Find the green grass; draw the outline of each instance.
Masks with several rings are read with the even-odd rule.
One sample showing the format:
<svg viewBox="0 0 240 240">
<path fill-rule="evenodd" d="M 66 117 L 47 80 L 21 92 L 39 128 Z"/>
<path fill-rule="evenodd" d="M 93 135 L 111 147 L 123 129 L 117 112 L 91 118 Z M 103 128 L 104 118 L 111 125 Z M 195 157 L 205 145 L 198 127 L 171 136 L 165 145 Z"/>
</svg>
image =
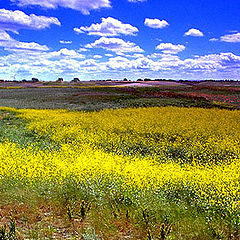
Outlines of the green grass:
<svg viewBox="0 0 240 240">
<path fill-rule="evenodd" d="M 193 204 L 189 196 L 189 193 L 179 192 L 179 196 L 178 201 L 173 201 L 171 197 L 162 192 L 140 191 L 131 192 L 131 195 L 115 183 L 106 182 L 103 186 L 101 182 L 90 182 L 84 185 L 69 178 L 60 186 L 49 183 L 37 183 L 31 186 L 23 183 L 19 184 L 8 182 L 0 183 L 0 191 L 2 198 L 0 206 L 12 206 L 12 213 L 6 212 L 4 217 L 10 221 L 11 215 L 16 219 L 18 235 L 25 238 L 38 239 L 56 239 L 65 239 L 64 236 L 68 235 L 70 239 L 84 239 L 91 236 L 97 239 L 124 239 L 124 236 L 133 239 L 147 239 L 149 231 L 154 239 L 195 240 L 234 239 L 234 231 L 236 231 L 233 216 L 226 215 L 222 212 L 217 212 L 213 209 L 202 209 Z M 82 201 L 92 205 L 90 210 L 86 212 L 85 218 L 83 220 L 80 213 Z M 171 228 L 170 233 L 166 235 L 166 238 L 158 238 L 161 234 L 162 228 Z M 71 218 L 69 218 L 68 209 L 71 208 Z"/>
<path fill-rule="evenodd" d="M 59 147 L 57 143 L 55 143 L 47 136 L 41 136 L 36 133 L 32 132 L 34 131 L 29 131 L 26 126 L 26 121 L 25 121 L 21 119 L 17 118 L 13 112 L 0 111 L 0 142 L 4 143 L 5 142 L 9 142 L 14 143 L 21 147 L 25 147 L 30 146 L 37 150 L 38 149 L 44 150 L 51 149 L 56 149 Z"/>
</svg>

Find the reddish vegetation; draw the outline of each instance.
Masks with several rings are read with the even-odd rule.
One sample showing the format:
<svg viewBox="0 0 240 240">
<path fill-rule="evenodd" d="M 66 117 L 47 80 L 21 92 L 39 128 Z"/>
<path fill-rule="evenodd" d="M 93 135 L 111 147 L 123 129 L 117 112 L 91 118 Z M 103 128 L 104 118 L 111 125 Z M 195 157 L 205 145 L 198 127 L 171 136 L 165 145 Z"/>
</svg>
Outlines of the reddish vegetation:
<svg viewBox="0 0 240 240">
<path fill-rule="evenodd" d="M 219 91 L 227 92 L 225 91 L 235 93 L 237 92 L 240 92 L 240 87 L 235 87 L 221 86 L 223 87 L 215 86 L 216 87 L 212 86 L 195 86 L 195 89 L 198 90 L 205 90 L 214 91 L 221 92 Z"/>
<path fill-rule="evenodd" d="M 186 93 L 181 93 L 166 91 L 162 92 L 164 91 L 160 92 L 148 92 L 144 94 L 144 97 L 151 97 L 168 98 L 183 98 L 199 100 L 204 100 L 206 99 L 202 96 L 196 96 Z"/>
<path fill-rule="evenodd" d="M 145 239 L 146 234 L 146 229 L 144 226 L 131 224 L 131 216 L 126 218 L 125 214 L 119 214 L 112 222 L 110 216 L 103 216 L 101 211 L 97 213 L 97 211 L 90 215 L 83 221 L 77 218 L 69 220 L 66 209 L 62 206 L 51 204 L 49 201 L 35 205 L 29 205 L 24 203 L 0 204 L 0 226 L 8 225 L 12 218 L 12 216 L 16 224 L 17 234 L 18 240 L 23 240 L 30 236 L 36 234 L 40 237 L 44 237 L 49 240 L 49 236 L 53 239 L 75 239 L 74 236 L 82 236 L 82 233 L 90 226 L 100 222 L 103 219 L 109 218 L 108 225 L 99 225 L 97 231 L 102 235 L 104 231 L 104 239 L 110 239 L 112 240 L 129 238 L 133 240 L 135 235 L 139 239 Z M 103 232 L 103 227 L 105 228 Z"/>
<path fill-rule="evenodd" d="M 65 239 L 74 235 L 74 232 L 78 230 L 78 229 L 74 224 L 70 224 L 66 219 L 65 215 L 61 209 L 56 209 L 56 205 L 55 207 L 49 203 L 41 204 L 38 206 L 31 207 L 26 204 L 22 203 L 23 204 L 8 204 L 0 206 L 0 226 L 2 226 L 9 223 L 12 216 L 13 216 L 15 221 L 19 239 L 21 240 L 30 234 L 34 234 L 34 231 L 40 235 L 48 237 L 50 233 L 53 237 L 57 239 Z M 52 232 L 49 228 L 49 222 L 52 227 Z M 57 229 L 59 231 L 53 231 Z"/>
<path fill-rule="evenodd" d="M 181 98 L 197 100 L 202 100 L 213 101 L 231 104 L 238 105 L 240 104 L 240 96 L 235 95 L 223 94 L 204 93 L 198 92 L 179 92 L 165 91 L 162 91 L 158 92 L 148 92 L 144 93 L 143 97 L 147 97 L 166 98 Z M 230 89 L 225 89 L 225 91 L 228 91 Z"/>
<path fill-rule="evenodd" d="M 196 97 L 201 97 L 207 100 L 212 101 L 222 102 L 227 103 L 240 104 L 240 97 L 235 95 L 231 95 L 215 94 L 199 93 L 195 93 L 191 92 L 193 93 L 185 93 L 186 95 Z"/>
</svg>

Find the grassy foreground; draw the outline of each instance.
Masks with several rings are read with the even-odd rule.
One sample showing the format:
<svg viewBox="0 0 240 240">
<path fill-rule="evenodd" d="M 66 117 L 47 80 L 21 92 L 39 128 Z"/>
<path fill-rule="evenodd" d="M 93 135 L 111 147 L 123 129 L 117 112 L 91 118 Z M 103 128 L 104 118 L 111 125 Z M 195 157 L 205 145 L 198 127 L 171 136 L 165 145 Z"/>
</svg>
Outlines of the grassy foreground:
<svg viewBox="0 0 240 240">
<path fill-rule="evenodd" d="M 211 109 L 167 107 L 163 108 L 154 107 L 152 108 L 142 108 L 107 110 L 96 112 L 73 112 L 65 110 L 41 110 L 1 108 L 0 169 L 0 225 L 4 226 L 0 232 L 1 239 L 149 239 L 239 239 L 239 225 L 240 135 L 240 111 Z"/>
</svg>

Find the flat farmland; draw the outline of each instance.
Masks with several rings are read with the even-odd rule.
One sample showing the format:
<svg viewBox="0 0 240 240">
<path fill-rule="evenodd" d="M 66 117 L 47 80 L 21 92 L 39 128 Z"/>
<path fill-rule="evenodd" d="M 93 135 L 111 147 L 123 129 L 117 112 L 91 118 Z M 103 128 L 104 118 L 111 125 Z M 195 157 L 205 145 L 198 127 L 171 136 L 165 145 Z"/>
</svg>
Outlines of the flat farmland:
<svg viewBox="0 0 240 240">
<path fill-rule="evenodd" d="M 204 107 L 211 108 L 211 107 L 236 109 L 240 109 L 240 84 L 237 82 L 223 83 L 225 82 L 192 82 L 182 83 L 174 81 L 146 81 L 132 83 L 130 82 L 114 82 L 101 81 L 97 82 L 83 82 L 78 84 L 62 83 L 63 84 L 47 82 L 49 83 L 0 83 L 0 105 L 4 106 L 20 108 L 51 109 L 62 109 L 90 111 L 95 110 L 101 110 L 107 108 L 116 108 L 160 106 L 169 106 Z"/>
</svg>

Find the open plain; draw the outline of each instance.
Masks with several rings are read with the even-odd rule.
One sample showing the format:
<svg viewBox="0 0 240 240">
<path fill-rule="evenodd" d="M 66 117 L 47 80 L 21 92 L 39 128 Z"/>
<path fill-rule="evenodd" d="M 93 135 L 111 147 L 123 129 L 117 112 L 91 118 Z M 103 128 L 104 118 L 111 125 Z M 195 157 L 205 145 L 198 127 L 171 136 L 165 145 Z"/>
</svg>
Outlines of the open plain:
<svg viewBox="0 0 240 240">
<path fill-rule="evenodd" d="M 144 81 L 138 82 L 96 81 L 95 82 L 65 83 L 42 82 L 36 83 L 22 83 L 10 82 L 0 83 L 0 158 L 0 239 L 81 239 L 85 240 L 104 239 L 162 240 L 166 239 L 183 240 L 211 240 L 216 239 L 235 240 L 239 239 L 240 127 L 240 84 L 236 82 Z"/>
</svg>

